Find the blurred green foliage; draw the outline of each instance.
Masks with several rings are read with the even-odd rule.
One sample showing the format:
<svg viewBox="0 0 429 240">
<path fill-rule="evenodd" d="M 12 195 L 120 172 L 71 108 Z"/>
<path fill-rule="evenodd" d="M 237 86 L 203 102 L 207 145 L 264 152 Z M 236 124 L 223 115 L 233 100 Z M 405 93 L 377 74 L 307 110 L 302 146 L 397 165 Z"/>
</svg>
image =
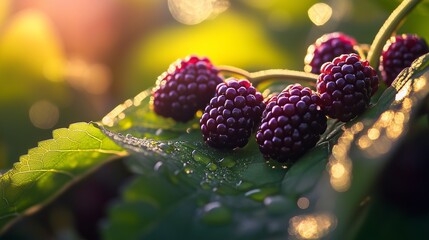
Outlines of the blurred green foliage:
<svg viewBox="0 0 429 240">
<path fill-rule="evenodd" d="M 121 102 L 152 86 L 159 75 L 175 60 L 190 54 L 206 55 L 210 57 L 215 64 L 236 66 L 251 71 L 273 68 L 282 68 L 302 70 L 307 46 L 324 33 L 336 31 L 341 31 L 355 37 L 359 42 L 370 44 L 383 22 L 400 1 L 383 0 L 377 1 L 339 0 L 325 1 L 333 8 L 332 17 L 325 25 L 317 26 L 310 21 L 307 10 L 318 1 L 248 0 L 231 0 L 229 8 L 224 12 L 197 25 L 191 26 L 180 24 L 173 19 L 168 10 L 167 1 L 145 0 L 128 0 L 117 4 L 118 10 L 110 10 L 131 21 L 120 21 L 119 27 L 132 30 L 125 35 L 126 41 L 120 41 L 105 48 L 95 57 L 84 51 L 70 47 L 73 35 L 64 34 L 64 26 L 59 23 L 58 16 L 61 12 L 52 15 L 56 0 L 49 1 L 35 0 L 33 5 L 23 0 L 2 0 L 0 7 L 0 171 L 5 171 L 39 141 L 50 138 L 52 130 L 79 121 L 100 120 L 108 111 Z M 416 33 L 429 40 L 429 29 L 426 21 L 429 16 L 429 1 L 425 0 L 410 14 L 398 33 Z M 42 100 L 48 101 L 59 110 L 59 115 L 55 124 L 42 129 L 35 126 L 28 114 L 34 103 Z M 111 82 L 106 91 L 101 94 L 96 94 L 86 91 L 84 87 L 76 87 L 76 82 L 85 85 L 87 80 L 97 82 L 91 73 L 93 64 L 105 68 Z M 103 17 L 94 13 L 94 21 L 83 26 L 96 30 L 103 26 Z M 76 59 L 82 62 L 83 68 L 77 70 L 72 66 Z M 401 217 L 401 213 L 391 217 L 397 226 L 401 225 L 396 220 Z M 383 214 L 373 211 L 370 216 L 378 217 Z M 146 15 L 132 8 L 153 13 Z M 107 21 L 107 28 L 113 28 L 118 26 L 110 26 Z M 104 41 L 100 40 L 99 45 L 104 46 Z M 88 35 L 88 41 L 95 37 Z M 82 0 L 75 3 L 82 4 Z"/>
<path fill-rule="evenodd" d="M 334 31 L 342 31 L 353 36 L 362 43 L 370 43 L 385 19 L 400 1 L 335 1 L 327 2 L 333 9 L 332 17 L 325 25 L 315 26 L 309 19 L 307 11 L 316 1 L 311 0 L 298 2 L 277 0 L 261 1 L 254 0 L 250 1 L 241 0 L 230 1 L 228 10 L 193 27 L 175 22 L 169 14 L 166 2 L 146 0 L 125 1 L 114 6 L 122 8 L 118 12 L 135 22 L 121 22 L 123 28 L 137 27 L 133 34 L 129 34 L 127 42 L 110 46 L 119 50 L 105 48 L 104 52 L 114 52 L 103 59 L 87 57 L 78 50 L 69 47 L 74 38 L 66 39 L 68 29 L 62 29 L 73 25 L 61 25 L 62 19 L 52 13 L 49 7 L 63 11 L 68 9 L 59 7 L 52 1 L 35 1 L 34 5 L 27 6 L 25 1 L 4 0 L 0 6 L 0 82 L 3 87 L 0 90 L 0 168 L 6 169 L 38 141 L 48 138 L 52 129 L 66 126 L 70 123 L 80 121 L 98 120 L 118 103 L 153 85 L 157 77 L 175 60 L 190 54 L 208 55 L 216 65 L 232 65 L 252 71 L 274 68 L 302 69 L 307 46 L 324 33 Z M 71 67 L 76 56 L 88 65 L 100 63 L 110 72 L 112 84 L 103 96 L 89 94 L 83 90 L 75 87 L 72 76 L 82 74 Z M 47 100 L 59 109 L 59 118 L 55 125 L 42 129 L 35 127 L 29 119 L 29 109 L 38 100 Z M 400 31 L 417 33 L 425 37 L 429 37 L 429 31 L 424 20 L 429 14 L 429 1 L 425 1 L 410 16 Z M 141 9 L 152 14 L 142 18 L 135 18 L 141 12 L 129 10 L 133 8 Z M 105 19 L 94 13 L 95 22 Z M 151 25 L 154 27 L 138 28 L 139 25 Z M 85 27 L 90 27 L 93 22 L 89 22 Z M 117 52 L 125 51 L 120 57 Z M 76 0 L 75 5 L 83 4 Z M 69 21 L 78 21 L 75 19 L 65 19 Z"/>
</svg>

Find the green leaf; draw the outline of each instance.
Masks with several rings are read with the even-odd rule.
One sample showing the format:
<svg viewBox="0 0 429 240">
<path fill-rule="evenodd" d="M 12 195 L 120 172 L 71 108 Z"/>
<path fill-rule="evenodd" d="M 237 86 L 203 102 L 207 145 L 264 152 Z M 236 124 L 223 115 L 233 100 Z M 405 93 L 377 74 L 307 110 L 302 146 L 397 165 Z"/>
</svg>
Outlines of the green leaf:
<svg viewBox="0 0 429 240">
<path fill-rule="evenodd" d="M 107 137 L 98 129 L 91 124 L 85 123 L 74 123 L 69 128 L 58 129 L 53 131 L 53 139 L 40 142 L 38 147 L 29 150 L 28 154 L 21 157 L 19 162 L 15 164 L 13 168 L 5 173 L 0 178 L 0 192 L 1 197 L 0 206 L 0 227 L 4 229 L 7 224 L 21 216 L 37 210 L 67 187 L 87 174 L 97 167 L 109 160 L 123 156 L 127 154 L 124 150 Z"/>
<path fill-rule="evenodd" d="M 346 124 L 330 120 L 328 130 L 316 146 L 293 165 L 276 164 L 270 161 L 266 162 L 259 152 L 255 142 L 252 138 L 246 148 L 227 151 L 216 150 L 203 143 L 197 120 L 186 124 L 176 124 L 153 114 L 149 106 L 149 91 L 143 92 L 134 99 L 121 105 L 104 119 L 104 126 L 99 126 L 104 133 L 130 152 L 131 157 L 127 161 L 128 166 L 136 175 L 134 181 L 125 188 L 122 199 L 111 207 L 108 220 L 104 226 L 103 235 L 106 239 L 131 238 L 159 239 L 182 238 L 197 239 L 201 238 L 210 239 L 229 238 L 240 239 L 283 238 L 290 235 L 297 238 L 305 237 L 305 229 L 310 220 L 317 222 L 311 233 L 317 238 L 329 234 L 337 226 L 335 237 L 352 236 L 344 230 L 351 229 L 355 222 L 350 220 L 359 212 L 359 204 L 367 196 L 377 174 L 387 159 L 384 155 L 373 158 L 369 157 L 370 152 L 359 148 L 356 141 L 373 128 L 387 114 L 406 111 L 401 106 L 411 99 L 413 104 L 408 106 L 411 111 L 405 113 L 410 114 L 406 124 L 411 120 L 426 94 L 428 56 L 424 56 L 416 61 L 410 68 L 403 71 L 392 87 L 386 89 L 377 103 L 356 119 Z M 336 176 L 332 169 L 343 148 L 348 154 L 351 167 L 342 161 L 345 170 L 351 172 L 349 182 L 336 182 L 331 179 Z M 404 124 L 402 133 L 390 144 L 398 144 L 406 129 Z M 343 146 L 353 138 L 348 148 Z M 382 131 L 381 137 L 386 137 L 387 133 Z"/>
<path fill-rule="evenodd" d="M 130 152 L 131 157 L 126 160 L 131 170 L 137 174 L 135 181 L 125 189 L 123 201 L 113 206 L 110 212 L 110 222 L 104 227 L 104 236 L 108 239 L 116 239 L 120 237 L 158 239 L 164 238 L 217 239 L 221 237 L 243 239 L 259 239 L 267 234 L 274 235 L 278 234 L 283 235 L 287 233 L 287 228 L 282 227 L 298 208 L 295 204 L 297 197 L 301 196 L 306 188 L 310 188 L 322 175 L 328 154 L 328 142 L 323 142 L 305 155 L 303 160 L 294 165 L 291 178 L 295 182 L 287 183 L 291 187 L 282 189 L 281 184 L 289 166 L 268 162 L 263 158 L 253 137 L 245 148 L 233 150 L 217 150 L 206 145 L 203 141 L 197 120 L 190 123 L 173 125 L 169 120 L 155 115 L 149 108 L 150 97 L 147 90 L 134 99 L 121 105 L 104 119 L 103 123 L 111 127 L 99 126 L 104 133 Z M 302 186 L 295 186 L 300 174 L 309 175 L 309 181 Z M 286 189 L 288 197 L 283 196 L 282 191 Z M 165 226 L 169 226 L 170 231 L 165 231 Z M 136 196 L 132 200 L 127 196 Z M 249 229 L 249 225 L 256 228 Z"/>
</svg>

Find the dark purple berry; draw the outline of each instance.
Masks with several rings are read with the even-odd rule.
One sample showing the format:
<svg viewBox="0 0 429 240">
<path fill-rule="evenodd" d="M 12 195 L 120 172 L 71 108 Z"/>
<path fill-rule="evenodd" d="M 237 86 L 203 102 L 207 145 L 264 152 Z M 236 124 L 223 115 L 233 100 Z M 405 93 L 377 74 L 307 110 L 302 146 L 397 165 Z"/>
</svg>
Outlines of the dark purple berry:
<svg viewBox="0 0 429 240">
<path fill-rule="evenodd" d="M 278 95 L 272 97 L 267 101 L 265 110 L 262 115 L 261 124 L 256 134 L 256 139 L 260 150 L 266 158 L 270 158 L 282 162 L 295 159 L 301 156 L 309 149 L 315 146 L 321 135 L 326 129 L 327 125 L 327 118 L 318 106 L 320 99 L 317 94 L 307 87 L 296 84 L 290 85 Z"/>
<path fill-rule="evenodd" d="M 252 132 L 260 121 L 262 112 L 265 108 L 262 95 L 254 88 L 248 80 L 244 79 L 239 80 L 234 78 L 228 78 L 225 82 L 218 85 L 216 89 L 216 95 L 210 100 L 210 104 L 206 107 L 200 121 L 200 125 L 204 140 L 207 144 L 213 147 L 218 148 L 232 149 L 238 147 L 245 147 Z"/>
<path fill-rule="evenodd" d="M 318 74 L 320 73 L 320 69 L 323 63 L 331 61 L 336 57 L 342 54 L 357 53 L 354 47 L 357 43 L 355 39 L 343 33 L 339 32 L 332 33 L 326 34 L 316 40 L 316 42 L 308 47 L 306 56 L 304 60 L 305 64 L 304 71 Z"/>
<path fill-rule="evenodd" d="M 375 70 L 369 64 L 367 60 L 361 60 L 358 54 L 344 54 L 335 58 L 332 62 L 328 62 L 322 65 L 320 74 L 317 81 L 317 92 L 319 93 L 321 100 L 320 106 L 327 116 L 345 122 L 349 121 L 364 111 L 369 105 L 371 96 L 377 91 L 379 81 Z"/>
<path fill-rule="evenodd" d="M 424 54 L 429 52 L 428 46 L 425 40 L 421 38 L 416 35 L 408 34 L 404 34 L 391 37 L 384 46 L 382 54 L 380 58 L 380 65 L 379 69 L 381 73 L 383 81 L 389 86 L 401 71 L 405 68 L 410 66 L 413 61 Z"/>
<path fill-rule="evenodd" d="M 168 70 L 158 77 L 156 86 L 152 91 L 152 102 L 153 110 L 158 114 L 165 117 L 170 117 L 177 121 L 184 122 L 191 120 L 195 115 L 198 110 L 203 110 L 215 93 L 216 86 L 224 80 L 219 74 L 219 71 L 212 64 L 208 58 L 200 58 L 196 56 L 188 56 L 187 58 L 178 60 L 169 66 Z"/>
</svg>

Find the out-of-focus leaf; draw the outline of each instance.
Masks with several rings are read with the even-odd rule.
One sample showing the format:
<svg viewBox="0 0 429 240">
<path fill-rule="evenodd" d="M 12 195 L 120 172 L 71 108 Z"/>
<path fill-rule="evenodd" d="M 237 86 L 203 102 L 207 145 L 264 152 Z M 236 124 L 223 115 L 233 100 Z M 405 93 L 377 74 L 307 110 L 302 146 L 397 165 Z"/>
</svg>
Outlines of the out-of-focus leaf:
<svg viewBox="0 0 429 240">
<path fill-rule="evenodd" d="M 43 13 L 36 10 L 25 10 L 11 18 L 9 23 L 2 32 L 0 38 L 0 73 L 1 77 L 0 82 L 4 87 L 0 89 L 0 103 L 7 101 L 14 101 L 22 99 L 32 99 L 43 96 L 59 99 L 63 99 L 65 93 L 59 84 L 63 79 L 65 68 L 65 61 L 59 40 L 55 34 L 54 29 L 50 21 Z M 47 93 L 52 94 L 52 96 L 46 96 Z M 45 95 L 40 95 L 42 91 Z"/>
<path fill-rule="evenodd" d="M 1 197 L 0 206 L 0 227 L 4 229 L 7 224 L 21 216 L 27 213 L 33 212 L 40 208 L 43 204 L 52 199 L 68 186 L 110 159 L 118 158 L 127 154 L 124 150 L 107 137 L 98 129 L 91 124 L 85 123 L 75 123 L 68 128 L 58 129 L 53 132 L 53 139 L 40 142 L 38 147 L 29 150 L 28 154 L 21 157 L 19 162 L 15 164 L 13 168 L 0 176 L 0 193 Z"/>
<path fill-rule="evenodd" d="M 339 139 L 333 150 L 333 154 L 330 156 L 328 165 L 329 175 L 325 176 L 326 181 L 320 183 L 318 187 L 321 194 L 320 205 L 336 215 L 339 222 L 334 236 L 338 237 L 356 234 L 352 230 L 352 226 L 358 226 L 360 213 L 364 212 L 370 198 L 370 193 L 376 182 L 378 176 L 394 152 L 396 147 L 400 145 L 429 92 L 429 78 L 428 69 L 429 55 L 425 55 L 415 61 L 411 67 L 403 71 L 381 97 L 378 104 L 357 119 L 345 129 L 344 133 Z"/>
</svg>

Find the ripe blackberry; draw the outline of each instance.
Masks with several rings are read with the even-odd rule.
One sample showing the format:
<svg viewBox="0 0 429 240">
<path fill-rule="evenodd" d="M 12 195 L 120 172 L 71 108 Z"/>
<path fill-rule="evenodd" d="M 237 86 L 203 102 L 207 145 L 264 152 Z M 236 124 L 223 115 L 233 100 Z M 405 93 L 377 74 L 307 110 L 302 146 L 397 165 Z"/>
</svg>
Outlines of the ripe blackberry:
<svg viewBox="0 0 429 240">
<path fill-rule="evenodd" d="M 244 147 L 247 143 L 252 131 L 259 122 L 262 112 L 265 108 L 262 95 L 254 88 L 248 80 L 242 79 L 229 78 L 225 82 L 218 85 L 216 89 L 216 95 L 210 100 L 210 104 L 206 108 L 200 120 L 200 125 L 204 140 L 207 144 L 213 147 L 231 149 L 238 147 Z"/>
<path fill-rule="evenodd" d="M 315 43 L 309 46 L 307 50 L 307 54 L 304 60 L 305 65 L 304 69 L 306 72 L 310 72 L 316 74 L 320 74 L 320 68 L 325 62 L 332 61 L 336 57 L 342 54 L 357 53 L 354 47 L 357 43 L 355 39 L 343 33 L 339 32 L 332 33 L 326 34 L 317 39 Z"/>
<path fill-rule="evenodd" d="M 326 129 L 327 125 L 327 118 L 318 106 L 320 99 L 317 94 L 307 87 L 296 84 L 290 85 L 278 95 L 270 98 L 262 115 L 262 120 L 256 135 L 256 139 L 260 150 L 266 158 L 270 158 L 282 162 L 295 159 L 301 156 L 307 150 L 315 146 L 321 135 Z"/>
<path fill-rule="evenodd" d="M 428 46 L 425 40 L 421 38 L 416 35 L 408 34 L 403 34 L 401 35 L 393 36 L 388 40 L 383 49 L 382 54 L 380 58 L 380 64 L 379 69 L 381 73 L 383 81 L 389 86 L 403 69 L 410 66 L 413 61 L 424 54 L 429 52 Z"/>
<path fill-rule="evenodd" d="M 170 117 L 177 121 L 184 122 L 191 120 L 195 115 L 198 110 L 203 110 L 215 93 L 216 86 L 224 80 L 219 74 L 216 67 L 214 67 L 208 58 L 200 58 L 196 56 L 188 56 L 187 58 L 178 60 L 170 65 L 168 70 L 158 77 L 156 86 L 152 91 L 152 106 L 154 111 L 158 114 L 165 117 Z"/>
<path fill-rule="evenodd" d="M 367 60 L 361 60 L 357 54 L 344 54 L 335 58 L 332 62 L 328 62 L 322 65 L 320 74 L 317 81 L 317 90 L 321 99 L 321 107 L 325 114 L 332 118 L 347 122 L 361 113 L 369 106 L 371 96 L 375 93 L 378 88 L 378 78 L 375 70 L 369 64 Z"/>
</svg>

